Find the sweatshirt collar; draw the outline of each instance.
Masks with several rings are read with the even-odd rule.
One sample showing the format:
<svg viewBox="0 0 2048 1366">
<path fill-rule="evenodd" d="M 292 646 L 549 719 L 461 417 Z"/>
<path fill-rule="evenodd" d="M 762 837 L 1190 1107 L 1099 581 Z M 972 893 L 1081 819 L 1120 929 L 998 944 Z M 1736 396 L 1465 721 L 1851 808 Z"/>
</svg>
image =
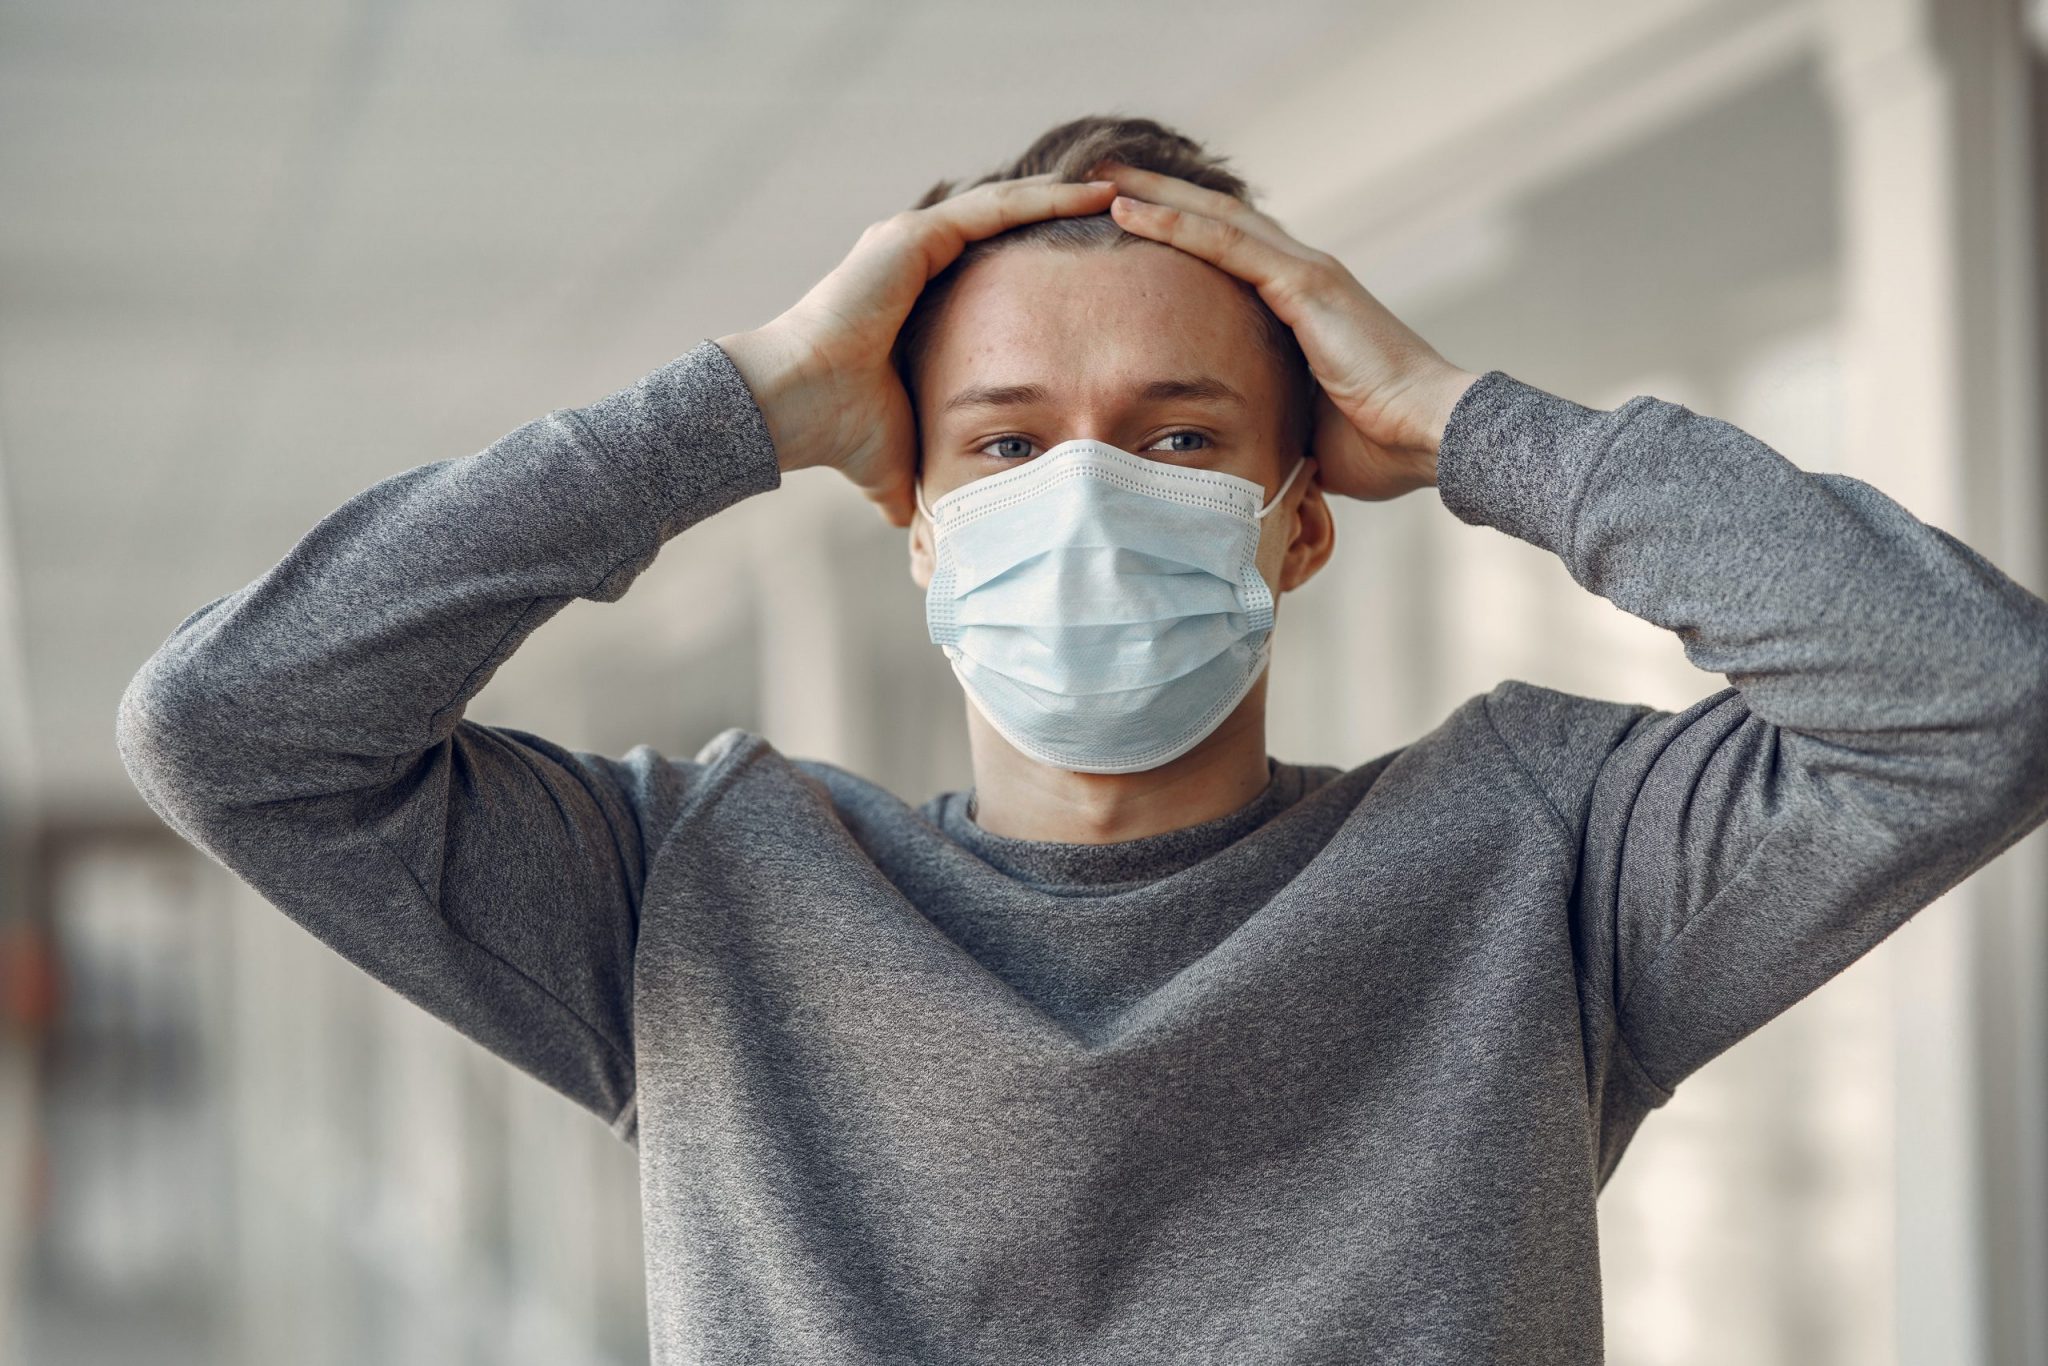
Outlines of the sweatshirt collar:
<svg viewBox="0 0 2048 1366">
<path fill-rule="evenodd" d="M 993 834 L 974 822 L 968 812 L 974 789 L 943 793 L 937 800 L 936 823 L 954 840 L 1005 875 L 1038 887 L 1081 886 L 1100 889 L 1126 883 L 1146 883 L 1191 867 L 1247 835 L 1298 799 L 1304 787 L 1301 768 L 1268 757 L 1269 783 L 1260 794 L 1236 810 L 1198 824 L 1135 839 L 1106 843 L 1073 843 L 1012 838 Z"/>
</svg>

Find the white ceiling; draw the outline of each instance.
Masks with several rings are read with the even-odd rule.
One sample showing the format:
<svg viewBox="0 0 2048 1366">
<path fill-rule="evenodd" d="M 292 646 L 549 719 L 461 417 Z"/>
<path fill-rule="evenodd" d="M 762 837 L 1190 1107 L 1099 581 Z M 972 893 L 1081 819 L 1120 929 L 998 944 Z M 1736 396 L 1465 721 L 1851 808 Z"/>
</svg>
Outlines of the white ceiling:
<svg viewBox="0 0 2048 1366">
<path fill-rule="evenodd" d="M 112 746 L 115 703 L 128 677 L 186 614 L 264 572 L 321 516 L 367 484 L 414 465 L 468 453 L 535 416 L 610 393 L 698 341 L 766 321 L 836 262 L 867 222 L 907 205 L 936 178 L 980 175 L 1054 122 L 1095 111 L 1152 116 L 1229 151 L 1229 134 L 1286 89 L 1406 19 L 1399 7 L 1334 0 L 963 3 L 657 3 L 653 0 L 163 5 L 15 0 L 0 12 L 0 442 L 41 801 L 61 813 L 140 808 Z"/>
</svg>

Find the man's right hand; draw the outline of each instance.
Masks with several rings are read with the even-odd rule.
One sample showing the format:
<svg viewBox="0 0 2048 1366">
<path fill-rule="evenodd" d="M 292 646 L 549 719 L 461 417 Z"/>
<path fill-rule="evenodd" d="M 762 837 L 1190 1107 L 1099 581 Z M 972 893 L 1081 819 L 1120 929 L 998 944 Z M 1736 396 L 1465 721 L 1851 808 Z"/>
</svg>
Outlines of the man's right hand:
<svg viewBox="0 0 2048 1366">
<path fill-rule="evenodd" d="M 715 338 L 752 389 L 770 430 L 783 472 L 820 465 L 838 468 L 899 528 L 911 523 L 917 434 L 911 402 L 891 363 L 891 349 L 919 294 L 930 280 L 958 257 L 968 243 L 1032 221 L 1104 212 L 1115 191 L 1112 182 L 1061 182 L 1044 174 L 976 186 L 928 208 L 902 211 L 867 227 L 844 260 L 790 309 L 758 329 Z"/>
</svg>

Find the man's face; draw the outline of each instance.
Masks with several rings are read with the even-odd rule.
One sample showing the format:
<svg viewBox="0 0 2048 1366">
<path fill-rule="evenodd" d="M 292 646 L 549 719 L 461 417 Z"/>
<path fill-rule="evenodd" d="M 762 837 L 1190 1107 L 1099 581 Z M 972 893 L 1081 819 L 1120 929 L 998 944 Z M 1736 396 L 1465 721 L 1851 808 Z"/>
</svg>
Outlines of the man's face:
<svg viewBox="0 0 2048 1366">
<path fill-rule="evenodd" d="M 1118 249 L 1071 251 L 1021 246 L 989 256 L 963 274 L 941 312 L 928 343 L 919 385 L 923 491 L 927 504 L 965 484 L 1036 458 L 1060 442 L 1084 437 L 1169 464 L 1234 474 L 1262 485 L 1269 500 L 1292 467 L 1295 453 L 1281 451 L 1283 389 L 1276 367 L 1259 342 L 1239 285 L 1226 273 L 1176 248 L 1146 243 Z M 1283 590 L 1279 570 L 1291 521 L 1277 510 L 1265 519 L 1258 562 L 1270 585 Z M 912 527 L 912 576 L 926 588 L 932 571 L 928 527 L 920 516 Z M 1145 392 L 1160 383 L 1216 389 L 1211 393 Z M 1306 471 L 1290 492 L 1290 502 L 1308 481 Z"/>
</svg>

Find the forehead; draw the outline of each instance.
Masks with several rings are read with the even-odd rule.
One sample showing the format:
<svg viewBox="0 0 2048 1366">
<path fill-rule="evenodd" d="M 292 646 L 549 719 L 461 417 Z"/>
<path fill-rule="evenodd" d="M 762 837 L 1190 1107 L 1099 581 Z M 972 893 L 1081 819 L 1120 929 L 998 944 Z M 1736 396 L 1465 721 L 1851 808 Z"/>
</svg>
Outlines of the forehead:
<svg viewBox="0 0 2048 1366">
<path fill-rule="evenodd" d="M 968 384 L 1041 383 L 1062 399 L 1106 398 L 1131 385 L 1168 375 L 1211 374 L 1257 399 L 1269 401 L 1273 381 L 1242 286 L 1228 274 L 1180 250 L 1159 244 L 1142 243 L 1114 249 L 1059 250 L 1031 245 L 1000 251 L 975 263 L 958 281 L 930 335 L 922 388 L 935 405 Z"/>
</svg>

